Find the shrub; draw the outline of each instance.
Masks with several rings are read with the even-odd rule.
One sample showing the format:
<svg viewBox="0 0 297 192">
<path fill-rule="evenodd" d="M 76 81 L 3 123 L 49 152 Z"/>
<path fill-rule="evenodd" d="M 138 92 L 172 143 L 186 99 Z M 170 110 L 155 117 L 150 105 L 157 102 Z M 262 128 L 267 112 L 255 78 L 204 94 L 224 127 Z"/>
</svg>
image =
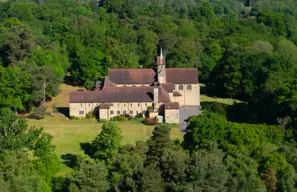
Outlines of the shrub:
<svg viewBox="0 0 297 192">
<path fill-rule="evenodd" d="M 156 118 L 145 118 L 142 122 L 143 124 L 148 125 L 157 125 L 158 123 Z"/>
<path fill-rule="evenodd" d="M 226 116 L 227 114 L 227 106 L 224 104 L 216 102 L 212 103 L 208 102 L 204 102 L 202 105 L 203 110 L 204 110 L 218 114 L 222 116 Z"/>
<path fill-rule="evenodd" d="M 153 107 L 152 106 L 148 106 L 147 109 L 148 113 L 149 112 L 153 111 Z"/>
<path fill-rule="evenodd" d="M 58 112 L 57 108 L 57 104 L 55 102 L 52 106 L 52 110 L 54 113 Z"/>
<path fill-rule="evenodd" d="M 47 115 L 48 113 L 46 112 L 47 108 L 48 107 L 41 106 L 40 107 L 36 107 L 33 111 L 32 115 L 31 113 L 31 118 L 37 119 L 39 120 L 44 118 L 46 114 Z"/>
<path fill-rule="evenodd" d="M 85 120 L 85 117 L 71 116 L 70 115 L 70 119 L 73 120 Z"/>
<path fill-rule="evenodd" d="M 94 119 L 95 117 L 94 111 L 91 111 L 86 114 L 86 119 Z"/>
<path fill-rule="evenodd" d="M 109 120 L 113 121 L 127 121 L 132 119 L 132 117 L 128 114 L 124 114 L 126 115 L 121 115 L 113 117 Z"/>
<path fill-rule="evenodd" d="M 144 118 L 144 115 L 142 113 L 138 113 L 135 117 L 136 118 L 140 118 L 140 119 Z"/>
</svg>

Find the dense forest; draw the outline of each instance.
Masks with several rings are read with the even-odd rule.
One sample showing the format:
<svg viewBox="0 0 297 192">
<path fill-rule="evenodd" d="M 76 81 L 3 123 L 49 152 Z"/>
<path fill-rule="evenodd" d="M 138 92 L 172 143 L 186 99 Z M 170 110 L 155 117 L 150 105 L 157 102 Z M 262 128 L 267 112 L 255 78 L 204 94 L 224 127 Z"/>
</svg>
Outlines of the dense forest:
<svg viewBox="0 0 297 192">
<path fill-rule="evenodd" d="M 207 92 L 216 96 L 237 98 L 248 103 L 247 107 L 251 115 L 250 121 L 272 124 L 277 123 L 277 118 L 290 118 L 293 122 L 297 109 L 295 101 L 296 94 L 295 77 L 297 57 L 297 19 L 296 2 L 289 0 L 284 1 L 260 0 L 251 1 L 241 0 L 228 0 L 224 1 L 214 0 L 185 0 L 181 1 L 165 0 L 106 0 L 102 1 L 88 0 L 40 0 L 28 1 L 8 1 L 0 4 L 0 45 L 1 69 L 0 102 L 2 107 L 8 107 L 18 112 L 28 112 L 59 92 L 59 85 L 64 81 L 92 89 L 96 81 L 107 75 L 108 68 L 151 68 L 155 63 L 158 44 L 162 44 L 167 60 L 167 67 L 195 67 L 199 69 L 199 81 L 208 85 Z"/>
<path fill-rule="evenodd" d="M 290 0 L 96 0 L 8 0 L 0 2 L 0 174 L 0 191 L 184 191 L 297 191 L 297 117 L 297 1 Z M 164 50 L 167 67 L 198 68 L 200 82 L 205 84 L 204 93 L 212 96 L 233 98 L 243 101 L 232 106 L 226 106 L 216 103 L 202 103 L 204 111 L 202 116 L 190 118 L 187 132 L 182 143 L 170 140 L 170 128 L 164 124 L 156 127 L 151 138 L 146 142 L 137 142 L 135 146 L 121 145 L 121 129 L 115 124 L 106 122 L 102 131 L 89 146 L 86 152 L 90 158 L 73 157 L 76 161 L 64 162 L 74 169 L 73 174 L 66 177 L 56 177 L 61 161 L 55 154 L 50 135 L 44 133 L 42 129 L 30 128 L 24 119 L 20 119 L 16 114 L 30 112 L 60 92 L 59 85 L 63 83 L 82 86 L 88 89 L 93 89 L 95 82 L 105 76 L 109 68 L 150 68 L 155 64 L 157 49 L 161 44 Z"/>
</svg>

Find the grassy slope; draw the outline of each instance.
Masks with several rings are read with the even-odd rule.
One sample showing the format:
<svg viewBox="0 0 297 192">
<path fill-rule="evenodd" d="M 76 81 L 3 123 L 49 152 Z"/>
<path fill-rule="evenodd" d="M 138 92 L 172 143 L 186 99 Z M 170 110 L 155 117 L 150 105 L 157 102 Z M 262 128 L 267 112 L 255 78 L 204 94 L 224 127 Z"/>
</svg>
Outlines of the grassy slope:
<svg viewBox="0 0 297 192">
<path fill-rule="evenodd" d="M 53 136 L 53 142 L 56 146 L 56 152 L 58 156 L 64 155 L 65 154 L 84 155 L 84 151 L 80 148 L 80 143 L 90 142 L 100 133 L 102 124 L 99 123 L 95 120 L 69 120 L 66 116 L 61 113 L 52 113 L 52 105 L 56 104 L 58 108 L 63 108 L 64 110 L 68 108 L 69 96 L 69 91 L 75 91 L 80 88 L 63 84 L 61 87 L 61 91 L 59 95 L 46 104 L 49 112 L 51 112 L 52 116 L 48 116 L 42 120 L 38 120 L 28 119 L 29 126 L 43 127 L 45 131 Z M 123 140 L 122 144 L 135 144 L 135 141 L 141 140 L 142 141 L 146 141 L 152 134 L 154 126 L 147 126 L 140 123 L 131 121 L 132 122 L 117 122 L 118 126 L 122 128 Z M 177 139 L 182 140 L 182 135 L 179 128 L 172 128 L 171 135 L 173 139 Z M 72 171 L 71 169 L 65 166 L 63 166 L 59 174 L 60 175 L 64 175 Z"/>
<path fill-rule="evenodd" d="M 53 142 L 56 146 L 56 151 L 59 156 L 67 153 L 83 155 L 84 154 L 80 147 L 80 143 L 90 142 L 100 133 L 102 124 L 101 124 L 94 120 L 65 120 L 57 119 L 54 117 L 48 117 L 43 120 L 35 120 L 29 119 L 28 122 L 30 126 L 43 127 L 46 133 L 50 133 L 53 137 Z M 151 136 L 154 126 L 147 126 L 140 123 L 131 121 L 132 122 L 117 122 L 118 126 L 122 128 L 123 141 L 122 144 L 135 144 L 135 141 L 142 140 L 140 141 L 145 141 Z M 171 134 L 173 139 L 177 139 L 182 140 L 182 134 L 178 128 L 172 128 Z"/>
<path fill-rule="evenodd" d="M 241 101 L 230 98 L 222 98 L 210 97 L 206 95 L 201 94 L 201 97 L 200 95 L 201 102 L 216 102 L 228 105 L 232 105 L 237 102 L 243 102 Z M 201 83 L 200 82 L 200 86 L 201 88 L 205 87 L 205 85 Z"/>
</svg>

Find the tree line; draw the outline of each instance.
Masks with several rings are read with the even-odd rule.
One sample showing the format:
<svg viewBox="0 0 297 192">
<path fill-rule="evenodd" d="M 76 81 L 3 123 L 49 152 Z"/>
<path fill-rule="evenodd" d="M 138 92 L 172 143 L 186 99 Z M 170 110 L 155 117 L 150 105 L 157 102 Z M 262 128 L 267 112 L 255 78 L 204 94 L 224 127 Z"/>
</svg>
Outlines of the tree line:
<svg viewBox="0 0 297 192">
<path fill-rule="evenodd" d="M 64 192 L 93 191 L 144 191 L 151 192 L 176 191 L 180 192 L 199 191 L 296 191 L 297 181 L 297 156 L 296 141 L 290 137 L 286 130 L 279 126 L 259 124 L 234 123 L 215 113 L 205 112 L 199 116 L 190 118 L 186 133 L 183 142 L 170 139 L 170 132 L 171 128 L 167 125 L 161 124 L 156 126 L 151 136 L 146 142 L 138 141 L 133 145 L 121 145 L 122 139 L 121 128 L 114 122 L 107 122 L 102 126 L 102 130 L 92 142 L 88 143 L 84 149 L 88 157 L 71 154 L 63 155 L 64 163 L 73 169 L 71 173 L 62 177 L 55 175 L 61 169 L 61 162 L 55 154 L 50 135 L 44 133 L 42 129 L 28 127 L 25 120 L 18 117 L 9 109 L 1 109 L 0 114 L 1 129 L 0 170 L 1 191 L 45 191 Z"/>
</svg>

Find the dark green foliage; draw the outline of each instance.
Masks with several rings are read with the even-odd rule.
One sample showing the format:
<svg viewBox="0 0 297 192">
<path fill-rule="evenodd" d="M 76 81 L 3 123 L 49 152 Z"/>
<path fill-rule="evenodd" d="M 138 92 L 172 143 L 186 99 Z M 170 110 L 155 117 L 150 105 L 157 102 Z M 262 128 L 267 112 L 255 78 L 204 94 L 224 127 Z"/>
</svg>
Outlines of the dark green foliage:
<svg viewBox="0 0 297 192">
<path fill-rule="evenodd" d="M 284 132 L 279 127 L 259 124 L 243 124 L 228 122 L 224 117 L 211 113 L 205 112 L 198 117 L 194 117 L 190 119 L 188 129 L 184 139 L 184 147 L 193 154 L 209 145 L 209 140 L 217 142 L 219 148 L 226 152 L 224 159 L 224 165 L 227 170 L 226 175 L 230 174 L 228 179 L 223 184 L 233 190 L 264 190 L 266 186 L 270 190 L 277 188 L 282 191 L 291 190 L 296 183 L 296 172 L 294 167 L 296 163 L 293 159 L 295 148 L 290 146 L 295 143 L 289 143 L 284 136 Z M 291 151 L 290 156 L 288 151 Z M 265 185 L 261 182 L 264 181 Z"/>
<path fill-rule="evenodd" d="M 202 190 L 217 191 L 228 191 L 227 185 L 230 174 L 228 171 L 226 166 L 223 161 L 225 155 L 222 151 L 218 149 L 215 142 L 210 142 L 205 144 L 198 150 L 194 152 L 191 157 L 191 162 L 187 172 L 190 182 L 186 186 L 187 191 L 198 191 Z"/>
<path fill-rule="evenodd" d="M 159 125 L 154 129 L 153 134 L 153 135 L 147 142 L 147 143 L 149 147 L 148 155 L 149 159 L 150 160 L 155 163 L 158 164 L 166 149 L 170 147 L 172 145 L 172 141 L 170 139 L 170 128 L 164 125 Z"/>
<path fill-rule="evenodd" d="M 1 174 L 0 178 L 1 186 L 5 187 L 4 191 L 51 191 L 50 184 L 53 178 L 59 169 L 60 162 L 55 153 L 55 149 L 51 142 L 52 137 L 48 134 L 44 133 L 42 129 L 28 128 L 25 120 L 18 118 L 10 109 L 0 109 L 0 127 L 1 137 L 0 142 L 1 146 L 0 151 Z"/>
<path fill-rule="evenodd" d="M 70 188 L 69 192 L 80 191 L 92 192 L 95 191 L 107 191 L 109 188 L 109 183 L 107 179 L 108 171 L 106 167 L 102 164 L 100 163 L 92 164 L 84 162 L 83 162 L 78 169 L 73 175 L 69 188 Z"/>
<path fill-rule="evenodd" d="M 92 141 L 92 154 L 94 158 L 102 160 L 106 160 L 116 154 L 121 144 L 122 137 L 121 132 L 121 128 L 118 127 L 115 123 L 111 122 L 107 122 L 102 126 L 102 130 L 100 134 Z"/>
<path fill-rule="evenodd" d="M 39 120 L 44 118 L 45 116 L 46 114 L 47 116 L 47 111 L 46 113 L 47 108 L 43 106 L 39 106 L 41 107 L 37 107 L 32 111 L 34 112 L 30 115 L 31 117 L 32 118 L 37 119 Z"/>
<path fill-rule="evenodd" d="M 38 171 L 34 169 L 33 165 L 28 159 L 27 155 L 24 152 L 17 151 L 13 152 L 6 152 L 1 154 L 0 159 L 0 167 L 1 173 L 0 175 L 1 191 L 26 191 L 30 192 L 41 191 L 50 191 L 50 187 L 42 178 Z"/>
</svg>

